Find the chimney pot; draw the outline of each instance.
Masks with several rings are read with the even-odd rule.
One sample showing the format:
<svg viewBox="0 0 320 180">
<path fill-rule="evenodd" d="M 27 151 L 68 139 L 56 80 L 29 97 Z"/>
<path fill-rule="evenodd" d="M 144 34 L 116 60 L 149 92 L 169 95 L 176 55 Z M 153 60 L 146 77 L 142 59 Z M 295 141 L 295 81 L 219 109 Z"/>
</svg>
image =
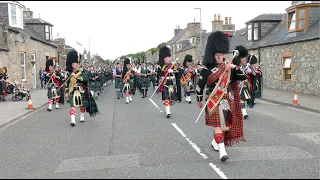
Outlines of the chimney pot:
<svg viewBox="0 0 320 180">
<path fill-rule="evenodd" d="M 214 14 L 214 15 L 214 19 L 216 22 L 217 18 L 216 14 Z"/>
<path fill-rule="evenodd" d="M 195 17 L 194 19 L 194 24 L 195 22 Z"/>
<path fill-rule="evenodd" d="M 229 24 L 232 24 L 232 17 L 229 17 Z"/>
<path fill-rule="evenodd" d="M 228 17 L 225 17 L 225 23 L 227 26 L 228 22 Z"/>
<path fill-rule="evenodd" d="M 220 14 L 218 14 L 218 21 L 222 20 L 220 18 Z"/>
</svg>

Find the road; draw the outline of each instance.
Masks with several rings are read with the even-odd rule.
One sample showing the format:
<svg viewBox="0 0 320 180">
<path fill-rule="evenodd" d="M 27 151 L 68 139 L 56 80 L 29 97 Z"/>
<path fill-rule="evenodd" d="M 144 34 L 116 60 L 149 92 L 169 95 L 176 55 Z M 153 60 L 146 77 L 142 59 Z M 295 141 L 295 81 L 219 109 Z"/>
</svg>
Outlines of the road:
<svg viewBox="0 0 320 180">
<path fill-rule="evenodd" d="M 131 104 L 125 104 L 123 99 L 119 100 L 115 99 L 115 91 L 113 87 L 108 87 L 99 98 L 98 103 L 101 114 L 91 119 L 87 114 L 85 123 L 79 123 L 78 117 L 76 127 L 70 127 L 69 109 L 68 105 L 61 106 L 61 109 L 48 112 L 43 108 L 28 116 L 0 130 L 0 178 L 159 178 L 206 178 L 210 179 L 235 178 L 306 178 L 319 179 L 320 159 L 319 147 L 320 141 L 320 114 L 313 113 L 273 104 L 259 101 L 254 108 L 247 110 L 250 116 L 244 123 L 246 141 L 226 148 L 230 159 L 225 162 L 220 162 L 218 153 L 213 150 L 210 145 L 213 135 L 213 129 L 204 125 L 204 115 L 197 124 L 194 123 L 200 111 L 196 106 L 194 101 L 191 105 L 183 102 L 172 107 L 172 119 L 165 119 L 164 109 L 159 95 L 155 95 L 153 99 L 160 109 L 156 108 L 148 99 L 142 99 L 139 94 L 135 95 Z M 79 109 L 76 116 L 79 117 Z"/>
</svg>

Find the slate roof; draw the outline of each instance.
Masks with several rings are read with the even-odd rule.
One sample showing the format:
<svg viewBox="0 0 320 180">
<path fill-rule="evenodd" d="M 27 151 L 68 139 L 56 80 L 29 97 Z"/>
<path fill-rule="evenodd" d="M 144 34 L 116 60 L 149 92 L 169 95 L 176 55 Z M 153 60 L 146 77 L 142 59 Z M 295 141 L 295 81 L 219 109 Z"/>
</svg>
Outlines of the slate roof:
<svg viewBox="0 0 320 180">
<path fill-rule="evenodd" d="M 47 24 L 53 26 L 52 24 L 48 22 L 43 20 L 44 19 L 38 18 L 33 18 L 31 19 L 24 19 L 24 23 L 29 24 Z"/>
<path fill-rule="evenodd" d="M 19 33 L 23 32 L 29 35 L 30 37 L 30 38 L 43 43 L 54 47 L 56 48 L 58 46 L 52 42 L 46 40 L 35 31 L 29 26 L 28 25 L 24 25 L 24 29 L 23 30 L 18 28 L 12 27 L 9 26 L 9 29 L 18 33 Z"/>
<path fill-rule="evenodd" d="M 262 21 L 281 21 L 283 18 L 285 14 L 261 14 L 247 22 L 246 24 L 251 22 Z"/>
<path fill-rule="evenodd" d="M 243 45 L 249 49 L 256 49 L 260 47 L 263 47 L 272 46 L 303 41 L 314 39 L 319 39 L 320 35 L 319 30 L 320 25 L 319 20 L 309 27 L 309 29 L 305 31 L 299 32 L 288 33 L 287 30 L 287 25 L 286 27 L 287 22 L 286 18 L 283 20 L 272 29 L 265 37 L 258 41 L 248 42 L 246 39 L 246 27 L 236 31 L 235 35 L 230 39 L 230 52 L 235 49 L 235 47 L 239 45 Z"/>
<path fill-rule="evenodd" d="M 182 35 L 183 34 L 187 31 L 187 28 L 186 28 L 182 30 L 180 30 L 180 31 L 177 35 L 172 38 L 172 39 L 166 44 L 170 46 L 171 45 L 175 43 L 176 43 L 176 42 Z"/>
</svg>

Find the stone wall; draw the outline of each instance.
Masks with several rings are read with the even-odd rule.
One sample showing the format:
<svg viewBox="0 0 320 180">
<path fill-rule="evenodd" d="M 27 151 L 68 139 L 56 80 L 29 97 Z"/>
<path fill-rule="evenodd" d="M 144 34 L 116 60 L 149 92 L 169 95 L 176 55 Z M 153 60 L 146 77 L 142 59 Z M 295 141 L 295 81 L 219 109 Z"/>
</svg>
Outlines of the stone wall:
<svg viewBox="0 0 320 180">
<path fill-rule="evenodd" d="M 31 54 L 35 54 L 36 60 L 36 65 L 37 87 L 40 87 L 39 76 L 38 72 L 40 69 L 40 67 L 45 68 L 46 60 L 46 56 L 52 57 L 56 57 L 57 51 L 55 47 L 51 46 L 35 40 L 31 39 L 27 42 L 23 43 L 15 42 L 16 33 L 9 30 L 8 37 L 8 46 L 11 51 L 0 51 L 0 67 L 7 67 L 8 71 L 9 79 L 13 81 L 13 80 L 21 83 L 26 87 L 31 89 L 33 81 L 32 77 L 32 73 Z M 21 56 L 20 52 L 25 52 L 26 81 L 22 81 Z"/>
<path fill-rule="evenodd" d="M 283 90 L 291 92 L 296 91 L 300 93 L 313 95 L 320 96 L 320 69 L 319 71 L 320 63 L 320 53 L 316 50 L 320 50 L 320 44 L 319 40 L 315 40 L 311 41 L 308 41 L 284 45 L 262 48 L 260 50 L 262 66 L 262 71 L 264 74 L 264 86 L 268 88 Z M 292 70 L 291 81 L 284 80 L 284 72 L 282 68 L 283 59 L 284 53 L 292 53 L 292 61 L 291 66 Z"/>
<path fill-rule="evenodd" d="M 198 63 L 199 59 L 200 61 L 199 47 L 197 46 L 194 48 L 190 49 L 180 52 L 175 55 L 177 59 L 178 58 L 179 58 L 177 63 L 180 63 L 182 66 L 182 64 L 184 60 L 184 58 L 187 54 L 192 55 L 193 59 L 194 64 L 195 63 Z"/>
</svg>

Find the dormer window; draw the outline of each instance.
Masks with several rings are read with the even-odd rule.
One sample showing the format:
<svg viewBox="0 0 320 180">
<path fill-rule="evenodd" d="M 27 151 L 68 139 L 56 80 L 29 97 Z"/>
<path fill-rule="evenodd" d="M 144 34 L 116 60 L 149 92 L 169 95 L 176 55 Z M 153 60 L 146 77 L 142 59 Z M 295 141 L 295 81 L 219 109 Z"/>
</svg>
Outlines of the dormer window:
<svg viewBox="0 0 320 180">
<path fill-rule="evenodd" d="M 249 25 L 248 23 L 247 30 L 247 40 L 250 41 L 255 40 L 253 41 L 259 40 L 260 36 L 260 27 L 259 23 L 250 23 Z"/>
<path fill-rule="evenodd" d="M 13 27 L 17 27 L 18 28 L 23 29 L 23 9 L 22 5 L 21 5 L 17 3 L 13 2 L 12 3 L 8 3 L 8 12 L 9 22 L 9 26 Z"/>
<path fill-rule="evenodd" d="M 52 32 L 52 27 L 48 25 L 45 25 L 45 36 L 46 40 L 51 41 L 53 41 Z"/>
<path fill-rule="evenodd" d="M 190 38 L 189 39 L 189 43 L 193 46 L 195 46 L 196 42 L 196 37 L 192 37 Z"/>
<path fill-rule="evenodd" d="M 298 31 L 302 31 L 307 29 L 308 21 L 307 14 L 308 9 L 306 8 L 301 8 L 297 9 L 292 10 L 294 11 L 288 12 L 287 30 L 291 32 Z"/>
<path fill-rule="evenodd" d="M 176 45 L 177 51 L 183 50 L 182 49 L 182 43 L 180 43 Z"/>
</svg>

